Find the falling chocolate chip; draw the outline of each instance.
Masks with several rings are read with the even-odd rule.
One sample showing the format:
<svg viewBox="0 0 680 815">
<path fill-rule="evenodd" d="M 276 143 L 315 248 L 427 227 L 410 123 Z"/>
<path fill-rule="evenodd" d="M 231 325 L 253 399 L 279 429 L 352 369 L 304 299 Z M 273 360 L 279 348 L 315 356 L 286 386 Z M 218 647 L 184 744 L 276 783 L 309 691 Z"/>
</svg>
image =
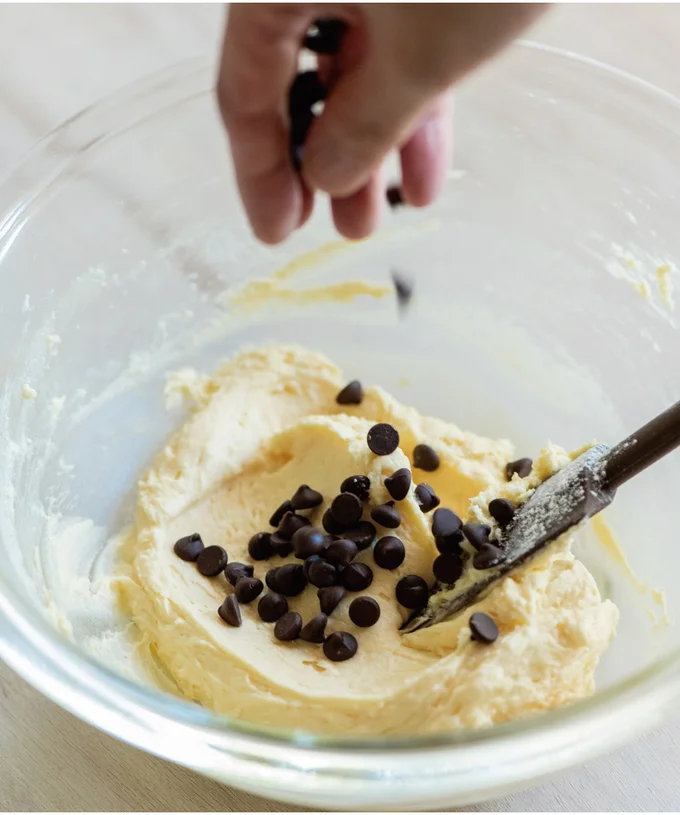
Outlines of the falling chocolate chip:
<svg viewBox="0 0 680 815">
<path fill-rule="evenodd" d="M 326 536 L 323 530 L 317 527 L 311 526 L 305 526 L 297 530 L 294 534 L 291 541 L 296 557 L 303 560 L 312 556 L 321 554 L 324 550 L 326 545 Z"/>
<path fill-rule="evenodd" d="M 305 641 L 312 643 L 323 643 L 325 639 L 325 631 L 328 620 L 326 614 L 320 613 L 314 617 L 307 623 L 303 627 L 300 632 L 300 638 Z"/>
<path fill-rule="evenodd" d="M 453 554 L 460 555 L 461 551 L 461 543 L 463 540 L 463 534 L 462 529 L 447 536 L 440 536 L 435 538 L 436 547 L 441 554 Z"/>
<path fill-rule="evenodd" d="M 279 568 L 275 578 L 275 585 L 278 592 L 288 597 L 298 596 L 305 589 L 307 582 L 302 565 L 298 564 L 285 564 Z"/>
<path fill-rule="evenodd" d="M 322 520 L 322 525 L 325 531 L 331 534 L 338 535 L 342 533 L 345 529 L 344 525 L 338 522 L 333 515 L 330 506 L 324 514 Z"/>
<path fill-rule="evenodd" d="M 485 524 L 470 523 L 463 525 L 462 530 L 466 538 L 473 547 L 478 550 L 485 544 L 488 543 L 491 528 Z"/>
<path fill-rule="evenodd" d="M 386 199 L 389 205 L 393 209 L 405 204 L 401 187 L 394 185 L 390 185 L 386 191 Z"/>
<path fill-rule="evenodd" d="M 353 592 L 363 591 L 369 587 L 373 580 L 373 573 L 369 566 L 360 562 L 355 562 L 348 565 L 344 570 L 342 574 L 342 583 L 345 588 Z"/>
<path fill-rule="evenodd" d="M 317 491 L 309 487 L 309 485 L 303 484 L 298 489 L 291 499 L 291 504 L 294 511 L 301 510 L 310 509 L 320 505 L 323 501 L 323 496 Z"/>
<path fill-rule="evenodd" d="M 277 577 L 281 567 L 276 567 L 267 571 L 265 578 L 266 586 L 272 591 L 278 593 L 279 589 L 278 588 Z"/>
<path fill-rule="evenodd" d="M 405 548 L 403 542 L 398 538 L 394 536 L 385 536 L 378 541 L 374 548 L 373 554 L 376 565 L 384 569 L 391 570 L 398 568 L 403 562 L 405 558 Z"/>
<path fill-rule="evenodd" d="M 453 511 L 447 508 L 439 508 L 433 513 L 432 526 L 432 532 L 435 537 L 447 537 L 460 531 L 462 527 L 462 521 Z"/>
<path fill-rule="evenodd" d="M 416 500 L 419 505 L 422 512 L 426 513 L 435 508 L 440 504 L 440 499 L 436 494 L 431 486 L 425 483 L 421 483 L 416 486 L 415 491 Z"/>
<path fill-rule="evenodd" d="M 245 564 L 237 562 L 233 562 L 228 564 L 225 571 L 228 582 L 234 587 L 239 578 L 244 577 L 252 577 L 254 573 L 254 569 L 252 565 Z"/>
<path fill-rule="evenodd" d="M 272 552 L 282 558 L 286 558 L 293 550 L 292 544 L 288 539 L 281 536 L 279 532 L 271 533 L 270 541 Z"/>
<path fill-rule="evenodd" d="M 429 472 L 436 471 L 440 465 L 440 458 L 436 451 L 428 445 L 424 444 L 419 444 L 414 448 L 413 455 L 414 466 L 422 470 Z"/>
<path fill-rule="evenodd" d="M 484 543 L 473 557 L 473 565 L 475 569 L 482 570 L 490 568 L 503 562 L 507 555 L 498 547 L 490 543 Z"/>
<path fill-rule="evenodd" d="M 347 593 L 343 586 L 335 586 L 319 588 L 317 595 L 320 605 L 320 610 L 329 617 Z"/>
<path fill-rule="evenodd" d="M 219 615 L 228 625 L 235 627 L 240 627 L 242 622 L 240 608 L 236 596 L 233 594 L 229 594 L 218 610 Z"/>
<path fill-rule="evenodd" d="M 406 608 L 414 610 L 421 608 L 426 604 L 429 596 L 429 590 L 426 581 L 421 577 L 417 575 L 411 574 L 400 579 L 396 587 L 396 598 L 399 603 Z"/>
<path fill-rule="evenodd" d="M 346 405 L 360 405 L 364 397 L 362 384 L 358 380 L 354 380 L 349 383 L 337 394 L 336 399 L 337 404 Z"/>
<path fill-rule="evenodd" d="M 394 506 L 394 502 L 391 501 L 374 508 L 371 512 L 371 518 L 377 523 L 384 527 L 391 529 L 397 528 L 401 524 L 401 519 L 398 511 Z"/>
<path fill-rule="evenodd" d="M 510 482 L 516 473 L 520 478 L 524 478 L 530 475 L 533 465 L 533 461 L 529 458 L 522 458 L 506 464 L 506 479 Z"/>
<path fill-rule="evenodd" d="M 279 536 L 286 540 L 290 541 L 297 530 L 305 526 L 310 525 L 310 521 L 306 518 L 293 512 L 287 512 L 284 516 L 277 531 Z"/>
<path fill-rule="evenodd" d="M 499 631 L 496 623 L 490 616 L 482 612 L 476 612 L 471 615 L 469 622 L 469 626 L 471 630 L 471 639 L 488 644 L 495 642 L 499 635 Z"/>
<path fill-rule="evenodd" d="M 331 504 L 331 512 L 336 521 L 345 528 L 353 525 L 358 522 L 361 517 L 363 509 L 361 500 L 355 494 L 347 492 L 343 492 L 334 498 Z"/>
<path fill-rule="evenodd" d="M 360 521 L 359 523 L 346 530 L 342 533 L 343 538 L 353 541 L 357 546 L 360 551 L 369 547 L 372 543 L 376 534 L 376 529 L 374 525 L 367 521 Z"/>
<path fill-rule="evenodd" d="M 264 587 L 262 581 L 254 577 L 242 577 L 237 582 L 235 588 L 235 594 L 240 604 L 248 604 L 257 598 L 262 592 Z"/>
<path fill-rule="evenodd" d="M 193 533 L 191 535 L 178 539 L 174 545 L 174 553 L 180 558 L 185 561 L 191 562 L 195 562 L 204 547 L 201 537 L 199 533 Z"/>
<path fill-rule="evenodd" d="M 206 577 L 214 577 L 224 570 L 228 562 L 228 557 L 226 552 L 221 546 L 213 545 L 203 549 L 197 557 L 196 564 L 199 572 Z"/>
<path fill-rule="evenodd" d="M 356 638 L 348 632 L 335 632 L 325 639 L 323 646 L 323 650 L 325 655 L 329 660 L 337 662 L 348 660 L 356 654 L 358 648 L 358 644 Z"/>
<path fill-rule="evenodd" d="M 340 488 L 343 493 L 347 492 L 355 495 L 360 501 L 365 502 L 369 499 L 370 489 L 370 480 L 367 476 L 361 475 L 354 475 L 345 479 L 342 483 Z"/>
<path fill-rule="evenodd" d="M 351 540 L 341 538 L 329 544 L 326 550 L 325 557 L 332 563 L 338 566 L 345 567 L 355 558 L 358 552 L 358 548 L 355 542 Z"/>
<path fill-rule="evenodd" d="M 311 584 L 318 588 L 330 587 L 334 585 L 337 577 L 337 568 L 322 557 L 312 563 L 307 571 L 308 579 Z"/>
<path fill-rule="evenodd" d="M 411 471 L 407 468 L 401 468 L 394 472 L 392 476 L 387 477 L 384 482 L 386 488 L 391 497 L 395 500 L 399 501 L 404 499 L 408 494 L 412 480 Z"/>
<path fill-rule="evenodd" d="M 377 423 L 368 431 L 367 438 L 367 443 L 369 448 L 375 455 L 382 456 L 389 455 L 395 451 L 399 445 L 399 433 L 393 426 L 387 423 Z"/>
<path fill-rule="evenodd" d="M 276 623 L 274 629 L 274 636 L 281 641 L 292 641 L 298 638 L 300 634 L 302 626 L 302 619 L 299 613 L 294 611 L 287 611 Z"/>
<path fill-rule="evenodd" d="M 278 507 L 272 515 L 269 521 L 269 524 L 274 527 L 278 527 L 282 520 L 284 516 L 287 512 L 292 511 L 292 505 L 290 500 L 286 500 Z"/>
<path fill-rule="evenodd" d="M 452 585 L 459 579 L 463 571 L 463 566 L 461 558 L 456 554 L 441 554 L 435 560 L 433 564 L 433 572 L 436 580 L 445 585 Z"/>
<path fill-rule="evenodd" d="M 509 500 L 502 498 L 496 498 L 491 501 L 488 506 L 489 513 L 492 517 L 499 525 L 504 526 L 510 523 L 513 519 L 515 515 L 515 507 Z"/>
<path fill-rule="evenodd" d="M 260 600 L 258 604 L 258 614 L 263 621 L 269 623 L 275 622 L 281 618 L 288 610 L 288 603 L 285 597 L 276 592 L 272 592 L 265 595 Z"/>
<path fill-rule="evenodd" d="M 391 275 L 395 289 L 398 304 L 401 315 L 404 316 L 409 306 L 414 294 L 414 281 L 412 277 L 396 271 L 392 271 Z"/>
<path fill-rule="evenodd" d="M 317 71 L 310 70 L 299 73 L 296 75 L 290 87 L 288 97 L 289 116 L 293 118 L 298 115 L 307 113 L 313 106 L 324 99 L 326 95 L 326 89 L 321 82 Z"/>
<path fill-rule="evenodd" d="M 304 47 L 317 54 L 334 55 L 338 53 L 340 49 L 343 37 L 347 28 L 346 22 L 336 19 L 323 19 L 314 20 L 313 27 L 306 36 L 303 43 Z"/>
<path fill-rule="evenodd" d="M 271 543 L 271 534 L 262 532 L 252 536 L 248 544 L 248 551 L 249 555 L 253 560 L 258 561 L 264 560 L 270 557 L 273 553 L 273 549 Z"/>
<path fill-rule="evenodd" d="M 349 616 L 352 622 L 359 627 L 366 628 L 373 626 L 377 622 L 380 617 L 381 612 L 380 607 L 376 600 L 367 596 L 362 596 L 353 600 L 349 607 Z"/>
</svg>

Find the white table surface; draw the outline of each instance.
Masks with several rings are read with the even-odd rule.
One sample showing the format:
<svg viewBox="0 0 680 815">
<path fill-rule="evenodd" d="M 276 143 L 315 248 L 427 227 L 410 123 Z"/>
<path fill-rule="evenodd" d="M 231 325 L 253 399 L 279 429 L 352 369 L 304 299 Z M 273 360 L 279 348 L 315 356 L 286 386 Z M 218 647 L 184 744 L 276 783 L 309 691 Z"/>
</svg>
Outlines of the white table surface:
<svg viewBox="0 0 680 815">
<path fill-rule="evenodd" d="M 103 5 L 0 5 L 0 175 L 34 140 L 89 104 L 144 75 L 181 60 L 204 53 L 216 53 L 224 11 L 219 5 Z M 142 753 L 86 725 L 41 696 L 0 663 L 0 810 L 199 810 L 224 811 L 291 810 L 286 806 L 239 792 Z M 494 811 L 553 811 L 680 810 L 680 719 L 614 753 L 568 773 L 549 783 L 481 806 Z M 558 6 L 532 33 L 532 38 L 592 56 L 631 72 L 680 95 L 680 5 L 613 5 Z"/>
</svg>

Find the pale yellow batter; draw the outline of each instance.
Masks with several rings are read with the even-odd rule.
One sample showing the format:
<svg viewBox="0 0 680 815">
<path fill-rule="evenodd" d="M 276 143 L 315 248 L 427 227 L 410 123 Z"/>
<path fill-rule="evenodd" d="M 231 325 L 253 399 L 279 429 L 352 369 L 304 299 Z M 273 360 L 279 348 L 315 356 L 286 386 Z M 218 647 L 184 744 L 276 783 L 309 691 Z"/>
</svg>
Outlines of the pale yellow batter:
<svg viewBox="0 0 680 815">
<path fill-rule="evenodd" d="M 163 450 L 140 485 L 136 530 L 122 544 L 123 561 L 115 586 L 140 631 L 145 658 L 168 673 L 184 696 L 219 711 L 256 723 L 338 734 L 424 733 L 490 725 L 573 701 L 592 693 L 595 666 L 614 635 L 619 612 L 610 601 L 602 601 L 592 576 L 571 554 L 569 539 L 563 539 L 503 581 L 483 600 L 450 621 L 403 636 L 398 629 L 408 613 L 394 602 L 398 578 L 413 572 L 432 582 L 432 563 L 437 554 L 430 528 L 431 514 L 423 514 L 411 493 L 399 506 L 403 523 L 396 532 L 406 546 L 406 560 L 394 573 L 375 566 L 370 549 L 358 557 L 372 567 L 375 580 L 366 592 L 380 603 L 382 614 L 375 627 L 360 630 L 348 620 L 349 594 L 330 617 L 327 632 L 348 631 L 356 635 L 359 650 L 354 658 L 338 664 L 325 658 L 320 646 L 304 642 L 279 642 L 257 613 L 257 602 L 241 607 L 243 625 L 236 629 L 222 622 L 216 611 L 232 588 L 223 575 L 208 579 L 172 552 L 177 538 L 199 531 L 206 545 L 219 544 L 228 550 L 230 561 L 250 562 L 246 544 L 255 531 L 272 531 L 267 522 L 273 510 L 304 482 L 324 494 L 324 503 L 312 516 L 317 523 L 346 476 L 365 473 L 371 480 L 371 506 L 390 499 L 382 480 L 400 467 L 410 467 L 415 444 L 428 443 L 440 453 L 441 465 L 435 473 L 413 470 L 413 481 L 431 483 L 444 506 L 471 520 L 484 520 L 489 498 L 505 495 L 516 502 L 571 458 L 562 450 L 549 444 L 537 458 L 531 476 L 506 483 L 503 468 L 516 454 L 509 441 L 481 438 L 402 405 L 378 387 L 367 388 L 361 406 L 339 406 L 334 399 L 348 379 L 322 355 L 290 346 L 244 352 L 208 378 L 185 371 L 169 384 L 168 396 L 185 395 L 196 403 L 192 417 Z M 389 422 L 400 431 L 400 447 L 390 456 L 375 457 L 366 446 L 366 433 L 375 422 Z M 470 641 L 469 614 L 481 610 L 493 616 L 501 633 L 491 646 Z M 319 611 L 315 588 L 288 602 L 307 621 Z M 268 568 L 283 562 L 278 558 L 253 564 L 262 580 Z"/>
</svg>

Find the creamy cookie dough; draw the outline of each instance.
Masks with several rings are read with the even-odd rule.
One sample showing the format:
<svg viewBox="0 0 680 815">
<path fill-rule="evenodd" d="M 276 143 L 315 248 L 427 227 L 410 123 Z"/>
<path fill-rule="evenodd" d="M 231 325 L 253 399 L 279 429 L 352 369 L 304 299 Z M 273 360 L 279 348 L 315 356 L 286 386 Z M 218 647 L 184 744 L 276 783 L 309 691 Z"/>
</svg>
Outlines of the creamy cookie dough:
<svg viewBox="0 0 680 815">
<path fill-rule="evenodd" d="M 136 624 L 146 660 L 169 675 L 182 695 L 219 712 L 259 724 L 341 734 L 410 734 L 476 728 L 513 719 L 576 700 L 593 692 L 596 663 L 614 636 L 618 613 L 611 601 L 601 599 L 593 577 L 572 554 L 568 536 L 498 583 L 489 595 L 453 619 L 406 635 L 398 630 L 410 613 L 396 602 L 395 591 L 398 580 L 413 573 L 433 583 L 432 564 L 438 554 L 431 531 L 432 513 L 424 513 L 415 496 L 415 485 L 426 481 L 446 506 L 468 521 L 488 522 L 488 502 L 502 496 L 516 503 L 571 458 L 560 448 L 547 444 L 527 476 L 506 480 L 506 464 L 517 457 L 510 442 L 479 437 L 399 403 L 379 387 L 366 388 L 360 404 L 337 404 L 336 397 L 348 381 L 326 357 L 297 347 L 274 347 L 244 352 L 206 378 L 185 371 L 169 390 L 194 400 L 193 415 L 164 448 L 140 484 L 136 529 L 123 541 L 116 590 Z M 407 496 L 396 504 L 401 522 L 397 529 L 378 528 L 378 538 L 395 534 L 404 544 L 405 560 L 393 571 L 377 565 L 370 547 L 355 559 L 371 568 L 374 580 L 366 590 L 345 596 L 329 617 L 326 633 L 347 632 L 357 638 L 357 655 L 341 663 L 326 658 L 320 643 L 276 640 L 273 624 L 261 621 L 256 601 L 239 604 L 241 626 L 229 625 L 217 611 L 234 589 L 223 572 L 210 578 L 172 551 L 176 540 L 197 531 L 205 544 L 224 547 L 231 562 L 249 563 L 262 582 L 271 566 L 301 562 L 292 556 L 255 562 L 248 555 L 248 542 L 255 533 L 274 530 L 268 523 L 273 511 L 305 483 L 323 496 L 321 505 L 303 512 L 318 525 L 345 478 L 359 474 L 370 478 L 370 500 L 363 514 L 391 500 L 384 480 L 405 467 L 414 475 Z M 367 433 L 375 423 L 387 423 L 399 430 L 399 446 L 388 455 L 376 456 L 367 446 Z M 371 627 L 357 626 L 348 613 L 351 601 L 361 594 L 378 602 L 380 617 Z M 305 624 L 320 613 L 317 590 L 310 586 L 287 602 Z M 492 645 L 472 640 L 469 620 L 476 611 L 490 615 L 500 631 Z M 413 451 L 420 444 L 429 445 L 439 458 L 438 469 L 426 472 L 413 466 Z"/>
</svg>

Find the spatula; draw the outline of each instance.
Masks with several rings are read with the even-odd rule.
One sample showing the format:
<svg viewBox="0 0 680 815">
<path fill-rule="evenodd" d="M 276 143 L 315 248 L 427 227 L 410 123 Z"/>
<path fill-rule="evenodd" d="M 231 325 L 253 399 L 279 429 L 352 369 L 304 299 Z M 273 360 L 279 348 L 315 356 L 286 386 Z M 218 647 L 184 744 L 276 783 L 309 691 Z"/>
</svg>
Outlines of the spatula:
<svg viewBox="0 0 680 815">
<path fill-rule="evenodd" d="M 474 569 L 471 556 L 467 559 L 461 576 L 454 585 L 432 595 L 426 607 L 415 612 L 401 629 L 406 633 L 441 622 L 463 609 L 489 590 L 496 582 L 574 526 L 598 513 L 611 503 L 619 487 L 680 445 L 680 401 L 645 425 L 613 448 L 603 444 L 593 446 L 540 485 L 530 497 L 518 507 L 513 519 L 502 531 L 498 543 L 503 561 L 487 569 Z"/>
</svg>

